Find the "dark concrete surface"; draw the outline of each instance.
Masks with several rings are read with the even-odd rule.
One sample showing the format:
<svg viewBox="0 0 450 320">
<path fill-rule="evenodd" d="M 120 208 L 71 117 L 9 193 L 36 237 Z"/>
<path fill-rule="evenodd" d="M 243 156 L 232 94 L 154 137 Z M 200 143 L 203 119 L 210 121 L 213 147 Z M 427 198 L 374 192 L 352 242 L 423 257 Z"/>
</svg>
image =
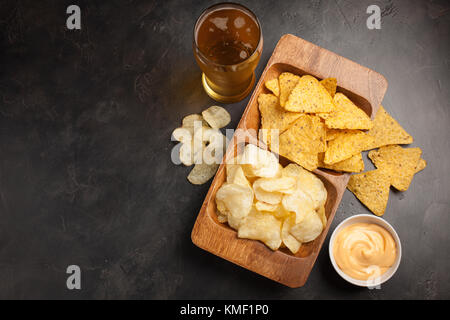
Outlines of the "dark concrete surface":
<svg viewBox="0 0 450 320">
<path fill-rule="evenodd" d="M 279 38 L 286 33 L 292 33 L 380 72 L 390 81 L 383 105 L 415 139 L 413 146 L 420 146 L 429 166 L 416 176 L 407 192 L 391 192 L 385 219 L 393 224 L 402 240 L 403 258 L 397 274 L 378 291 L 354 287 L 339 278 L 330 264 L 327 243 L 323 247 L 308 281 L 303 288 L 290 289 L 218 258 L 194 246 L 190 239 L 190 232 L 209 185 L 191 186 L 185 178 L 191 168 L 172 165 L 170 133 L 186 114 L 199 112 L 214 103 L 202 90 L 199 70 L 194 60 L 191 47 L 193 23 L 202 10 L 213 3 L 206 1 L 56 1 L 0 1 L 0 298 L 161 298 L 335 299 L 435 299 L 450 298 L 450 89 L 450 7 L 448 1 L 373 0 L 295 1 L 242 1 L 259 16 L 263 27 L 264 51 L 256 73 L 259 77 Z M 369 212 L 347 190 L 331 228 L 350 215 Z M 66 267 L 72 264 L 80 265 L 82 273 L 82 290 L 69 291 L 66 287 Z M 74 32 L 66 28 L 66 7 L 78 3 L 82 13 L 82 29 Z M 366 9 L 371 4 L 378 4 L 382 10 L 382 30 L 368 30 Z M 235 127 L 249 99 L 226 107 L 232 115 L 231 127 Z"/>
</svg>

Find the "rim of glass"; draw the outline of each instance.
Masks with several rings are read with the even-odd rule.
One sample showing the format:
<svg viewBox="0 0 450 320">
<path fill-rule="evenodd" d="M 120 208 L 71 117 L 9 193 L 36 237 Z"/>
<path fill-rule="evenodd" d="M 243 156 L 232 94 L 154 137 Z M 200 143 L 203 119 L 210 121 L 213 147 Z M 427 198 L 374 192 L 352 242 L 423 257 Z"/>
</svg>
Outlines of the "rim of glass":
<svg viewBox="0 0 450 320">
<path fill-rule="evenodd" d="M 202 12 L 197 19 L 194 25 L 193 32 L 193 43 L 198 52 L 199 55 L 210 63 L 217 66 L 226 67 L 237 66 L 242 64 L 246 62 L 256 54 L 262 42 L 262 30 L 260 22 L 255 14 L 251 10 L 244 6 L 244 5 L 232 2 L 222 2 L 210 6 L 202 11 Z M 197 44 L 196 36 L 196 32 L 197 26 L 202 17 L 212 9 L 222 6 L 225 6 L 228 5 L 239 7 L 243 9 L 254 18 L 257 24 L 259 31 L 259 36 L 258 43 L 251 55 L 244 60 L 236 64 L 222 64 L 212 61 L 206 57 L 204 53 L 200 49 Z"/>
</svg>

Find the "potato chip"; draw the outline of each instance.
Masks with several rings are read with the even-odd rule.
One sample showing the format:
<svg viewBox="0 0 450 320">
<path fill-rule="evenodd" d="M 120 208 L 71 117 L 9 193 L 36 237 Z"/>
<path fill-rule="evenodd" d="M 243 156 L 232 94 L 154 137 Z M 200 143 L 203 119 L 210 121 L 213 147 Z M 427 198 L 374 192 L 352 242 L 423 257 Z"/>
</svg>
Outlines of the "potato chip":
<svg viewBox="0 0 450 320">
<path fill-rule="evenodd" d="M 261 178 L 255 181 L 255 183 L 259 183 L 257 185 L 265 191 L 270 192 L 277 192 L 291 194 L 294 190 L 297 182 L 295 178 L 291 177 L 282 177 L 278 178 Z"/>
<path fill-rule="evenodd" d="M 274 217 L 270 214 L 262 213 L 258 212 L 254 209 L 245 219 L 240 226 L 238 230 L 238 237 L 243 238 L 256 240 L 260 240 L 273 250 L 277 250 L 281 244 L 281 222 Z"/>
<path fill-rule="evenodd" d="M 336 78 L 327 78 L 322 80 L 321 79 L 320 83 L 328 92 L 331 96 L 332 97 L 334 97 L 336 92 L 337 86 L 337 82 Z"/>
<path fill-rule="evenodd" d="M 368 145 L 372 144 L 374 138 L 368 135 L 361 131 L 343 131 L 337 134 L 336 138 L 328 142 L 328 147 L 325 153 L 324 163 L 329 164 L 334 164 L 349 158 L 359 153 L 364 150 L 368 150 Z"/>
<path fill-rule="evenodd" d="M 315 113 L 319 112 L 326 113 L 334 111 L 336 107 L 335 106 L 332 98 L 326 89 L 321 85 L 317 79 L 309 75 L 306 75 L 301 77 L 297 84 L 289 96 L 288 100 L 284 106 L 287 111 L 310 113 Z"/>
<path fill-rule="evenodd" d="M 189 143 L 192 141 L 193 137 L 190 130 L 186 128 L 180 127 L 178 128 L 176 128 L 172 133 L 172 137 L 177 141 L 179 141 L 183 143 Z"/>
<path fill-rule="evenodd" d="M 408 188 L 416 171 L 416 167 L 418 166 L 420 158 L 422 152 L 420 148 L 403 148 L 397 145 L 383 146 L 377 150 L 373 150 L 369 152 L 368 156 L 378 169 L 388 170 L 391 176 L 391 183 L 393 187 L 400 191 L 406 191 Z"/>
<path fill-rule="evenodd" d="M 296 223 L 290 230 L 290 234 L 294 236 L 297 240 L 303 243 L 309 242 L 314 240 L 322 233 L 323 229 L 323 224 L 320 218 L 316 212 L 312 211 L 313 212 L 308 213 L 300 223 Z"/>
<path fill-rule="evenodd" d="M 270 212 L 272 215 L 278 219 L 282 220 L 288 216 L 291 215 L 293 215 L 293 213 L 284 209 L 284 208 L 282 205 L 278 204 L 275 210 Z"/>
<path fill-rule="evenodd" d="M 340 93 L 336 93 L 333 100 L 337 110 L 332 113 L 325 119 L 325 123 L 328 128 L 341 129 L 371 129 L 374 125 L 371 120 L 369 116 L 361 109 L 357 106 L 348 98 L 344 94 Z"/>
<path fill-rule="evenodd" d="M 281 202 L 283 195 L 281 192 L 268 192 L 261 188 L 262 179 L 257 179 L 253 184 L 253 191 L 254 189 L 256 199 L 258 200 L 266 203 L 275 205 Z"/>
<path fill-rule="evenodd" d="M 379 169 L 352 175 L 348 183 L 347 188 L 371 211 L 378 216 L 382 216 L 384 213 L 387 205 L 389 194 L 391 177 L 387 171 Z"/>
<path fill-rule="evenodd" d="M 182 127 L 187 128 L 193 128 L 195 123 L 197 122 L 201 122 L 201 126 L 204 126 L 209 127 L 208 123 L 204 120 L 202 116 L 198 114 L 190 114 L 192 115 L 185 116 L 182 121 Z"/>
<path fill-rule="evenodd" d="M 277 157 L 272 153 L 270 151 L 264 150 L 252 144 L 247 144 L 244 149 L 243 153 L 239 156 L 245 175 L 248 177 L 275 177 L 279 172 L 280 166 Z"/>
<path fill-rule="evenodd" d="M 278 98 L 271 94 L 260 94 L 258 98 L 259 110 L 261 114 L 261 129 L 267 129 L 260 131 L 268 136 L 262 139 L 266 144 L 266 145 L 270 146 L 270 129 L 278 129 L 280 134 L 286 130 L 295 120 L 299 118 L 300 114 L 296 113 L 289 112 L 283 109 L 279 104 Z"/>
<path fill-rule="evenodd" d="M 255 203 L 255 207 L 258 211 L 275 212 L 279 206 L 277 205 L 279 204 L 271 204 L 260 201 L 258 201 Z"/>
<path fill-rule="evenodd" d="M 349 158 L 333 164 L 327 164 L 323 162 L 324 154 L 325 153 L 320 153 L 319 156 L 319 167 L 341 172 L 356 172 L 354 173 L 362 172 L 364 169 L 364 163 L 361 152 L 355 155 L 354 155 Z"/>
<path fill-rule="evenodd" d="M 180 147 L 179 152 L 179 156 L 180 162 L 186 166 L 191 166 L 194 162 L 193 156 L 192 143 L 188 142 L 190 143 L 183 143 Z"/>
<path fill-rule="evenodd" d="M 212 164 L 210 165 L 202 163 L 200 164 L 195 164 L 194 168 L 192 169 L 187 178 L 189 182 L 196 185 L 200 185 L 205 183 L 211 179 L 215 174 L 217 170 L 219 165 L 217 164 Z"/>
<path fill-rule="evenodd" d="M 265 84 L 266 88 L 270 90 L 274 95 L 278 97 L 280 95 L 280 91 L 278 79 L 276 77 L 275 79 L 269 80 L 265 82 Z"/>
<path fill-rule="evenodd" d="M 220 223 L 225 223 L 229 220 L 228 219 L 226 215 L 218 214 L 217 218 Z"/>
<path fill-rule="evenodd" d="M 231 119 L 231 117 L 227 110 L 222 107 L 218 106 L 212 106 L 202 112 L 202 115 L 204 119 L 211 127 L 215 129 L 219 129 L 224 127 L 230 123 Z"/>
<path fill-rule="evenodd" d="M 315 203 L 307 193 L 302 190 L 303 189 L 298 188 L 293 194 L 284 195 L 282 199 L 282 205 L 285 210 L 296 213 L 296 220 L 295 218 L 296 223 L 300 223 L 310 212 L 315 212 L 314 207 L 315 209 Z"/>
<path fill-rule="evenodd" d="M 251 188 L 251 184 L 245 176 L 244 172 L 241 166 L 239 165 L 231 165 L 227 164 L 226 167 L 227 182 L 236 184 Z"/>
<path fill-rule="evenodd" d="M 421 158 L 419 161 L 417 167 L 416 165 L 415 173 L 417 173 L 424 169 L 427 165 L 427 162 L 423 159 Z"/>
<path fill-rule="evenodd" d="M 327 219 L 326 215 L 325 206 L 323 205 L 317 209 L 317 213 L 322 222 L 323 226 L 323 228 L 325 228 L 327 223 Z"/>
<path fill-rule="evenodd" d="M 377 113 L 373 122 L 374 124 L 373 128 L 366 133 L 374 138 L 374 141 L 370 144 L 368 149 L 372 149 L 387 145 L 400 144 L 409 144 L 413 142 L 413 137 L 406 132 L 399 124 L 396 120 L 391 117 L 381 105 Z"/>
<path fill-rule="evenodd" d="M 314 209 L 317 209 L 325 204 L 327 197 L 327 190 L 324 185 L 321 179 L 314 174 L 302 168 L 298 173 L 297 178 L 298 182 L 297 183 L 297 189 L 299 189 L 306 193 L 313 201 L 314 205 Z"/>
<path fill-rule="evenodd" d="M 294 237 L 289 233 L 290 229 L 294 226 L 295 222 L 295 217 L 292 215 L 285 219 L 282 225 L 281 234 L 282 241 L 286 246 L 293 254 L 297 253 L 301 246 L 301 242 L 300 242 Z"/>
<path fill-rule="evenodd" d="M 280 93 L 279 97 L 281 106 L 284 107 L 287 101 L 289 96 L 294 88 L 297 84 L 300 79 L 300 77 L 291 73 L 287 72 L 280 74 L 279 79 Z"/>
<path fill-rule="evenodd" d="M 302 114 L 291 126 L 291 127 L 281 134 L 279 138 L 279 144 L 280 154 L 287 149 L 288 149 L 294 152 L 300 152 L 313 153 L 324 152 L 326 149 L 326 128 L 318 116 Z"/>
<path fill-rule="evenodd" d="M 219 189 L 216 194 L 216 204 L 220 201 L 224 203 L 219 206 L 225 207 L 231 216 L 235 218 L 241 219 L 247 216 L 252 208 L 253 200 L 253 191 L 251 188 L 235 184 L 228 183 L 224 183 Z"/>
</svg>

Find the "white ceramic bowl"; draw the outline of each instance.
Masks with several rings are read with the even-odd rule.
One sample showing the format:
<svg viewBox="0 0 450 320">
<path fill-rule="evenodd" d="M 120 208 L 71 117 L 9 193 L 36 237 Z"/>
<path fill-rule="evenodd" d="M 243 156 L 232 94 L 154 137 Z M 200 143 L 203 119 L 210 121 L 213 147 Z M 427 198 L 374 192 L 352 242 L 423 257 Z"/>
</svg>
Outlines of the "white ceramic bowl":
<svg viewBox="0 0 450 320">
<path fill-rule="evenodd" d="M 355 215 L 348 218 L 343 221 L 336 227 L 331 236 L 329 243 L 329 254 L 333 267 L 340 276 L 348 282 L 355 285 L 365 287 L 377 287 L 391 278 L 397 270 L 400 263 L 402 252 L 400 239 L 393 227 L 383 219 L 374 215 L 364 214 Z M 341 229 L 355 223 L 372 223 L 380 225 L 388 231 L 392 235 L 397 247 L 397 255 L 393 265 L 383 274 L 378 279 L 369 281 L 354 279 L 343 272 L 336 263 L 333 253 L 333 247 L 335 238 Z"/>
</svg>

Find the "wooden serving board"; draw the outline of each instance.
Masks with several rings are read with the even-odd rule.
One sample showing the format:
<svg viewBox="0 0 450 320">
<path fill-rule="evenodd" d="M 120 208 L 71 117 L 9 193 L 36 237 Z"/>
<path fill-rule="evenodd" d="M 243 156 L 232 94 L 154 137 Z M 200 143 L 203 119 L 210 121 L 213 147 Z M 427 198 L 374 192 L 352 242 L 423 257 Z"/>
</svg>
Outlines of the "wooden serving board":
<svg viewBox="0 0 450 320">
<path fill-rule="evenodd" d="M 218 222 L 216 213 L 215 194 L 226 178 L 225 167 L 222 163 L 215 176 L 196 220 L 191 236 L 193 243 L 203 249 L 243 267 L 290 287 L 299 287 L 304 285 L 310 273 L 327 234 L 351 174 L 344 174 L 324 169 L 318 169 L 313 172 L 323 181 L 328 192 L 328 196 L 325 208 L 328 220 L 325 228 L 319 237 L 313 241 L 302 245 L 300 250 L 294 256 L 286 249 L 273 251 L 258 241 L 238 238 L 237 233 L 226 224 Z M 264 85 L 265 81 L 278 77 L 283 72 L 288 71 L 298 75 L 310 74 L 319 79 L 330 77 L 336 77 L 338 84 L 338 91 L 343 92 L 357 105 L 373 118 L 383 98 L 387 88 L 387 81 L 382 75 L 336 54 L 288 33 L 280 39 L 255 89 L 239 123 L 234 137 L 228 147 L 226 157 L 234 156 L 244 144 L 249 143 L 258 144 L 257 133 L 260 126 L 260 117 L 257 100 L 259 93 L 269 93 Z M 280 163 L 284 166 L 290 162 L 280 156 Z"/>
</svg>

